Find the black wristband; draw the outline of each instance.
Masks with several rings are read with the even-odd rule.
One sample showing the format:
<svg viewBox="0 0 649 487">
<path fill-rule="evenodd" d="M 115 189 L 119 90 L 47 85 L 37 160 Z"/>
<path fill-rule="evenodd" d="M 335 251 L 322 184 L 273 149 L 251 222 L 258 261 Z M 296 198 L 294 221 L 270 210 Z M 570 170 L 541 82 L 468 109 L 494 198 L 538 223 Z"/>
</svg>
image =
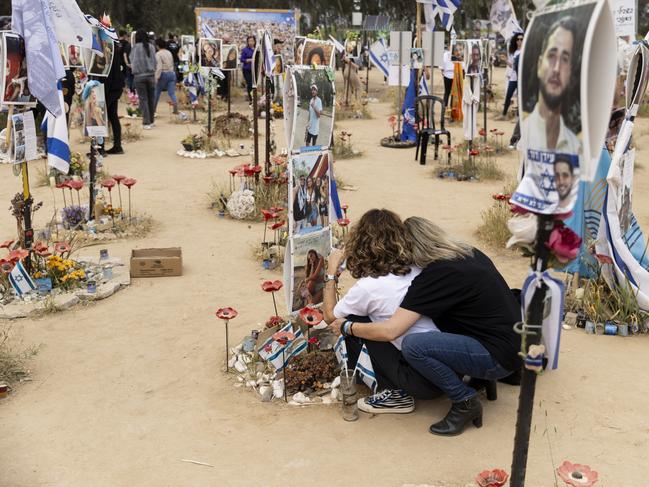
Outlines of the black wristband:
<svg viewBox="0 0 649 487">
<path fill-rule="evenodd" d="M 353 337 L 355 337 L 354 332 L 353 334 L 353 330 L 354 322 L 351 322 L 349 329 L 349 335 Z"/>
</svg>

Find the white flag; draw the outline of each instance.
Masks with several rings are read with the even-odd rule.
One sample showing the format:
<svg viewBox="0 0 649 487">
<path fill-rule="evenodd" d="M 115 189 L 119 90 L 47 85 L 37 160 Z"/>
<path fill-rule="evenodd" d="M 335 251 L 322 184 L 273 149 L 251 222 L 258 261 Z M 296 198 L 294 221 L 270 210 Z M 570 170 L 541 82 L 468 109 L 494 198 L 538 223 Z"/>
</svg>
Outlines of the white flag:
<svg viewBox="0 0 649 487">
<path fill-rule="evenodd" d="M 64 43 L 83 47 L 89 49 L 92 47 L 92 34 L 91 27 L 87 21 L 75 0 L 49 0 L 50 7 L 53 25 L 56 35 L 58 41 Z"/>
<path fill-rule="evenodd" d="M 356 366 L 355 371 L 362 379 L 365 384 L 374 392 L 376 392 L 377 385 L 376 376 L 374 372 L 372 364 L 368 350 L 366 346 L 367 345 L 363 345 Z"/>
</svg>

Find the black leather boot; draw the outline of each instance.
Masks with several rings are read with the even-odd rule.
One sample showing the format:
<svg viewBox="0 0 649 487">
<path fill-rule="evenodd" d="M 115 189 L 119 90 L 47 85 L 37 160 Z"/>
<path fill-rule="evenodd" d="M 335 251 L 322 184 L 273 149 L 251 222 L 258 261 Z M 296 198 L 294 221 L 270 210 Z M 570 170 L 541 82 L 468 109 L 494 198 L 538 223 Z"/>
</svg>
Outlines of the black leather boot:
<svg viewBox="0 0 649 487">
<path fill-rule="evenodd" d="M 430 426 L 429 430 L 432 434 L 444 436 L 456 436 L 462 433 L 466 426 L 471 422 L 478 428 L 482 427 L 482 405 L 477 396 L 464 401 L 453 403 L 451 408 L 443 420 Z"/>
<path fill-rule="evenodd" d="M 467 385 L 472 388 L 479 392 L 482 390 L 485 390 L 488 401 L 493 401 L 497 400 L 497 381 L 493 380 L 479 379 L 475 378 L 471 378 Z"/>
</svg>

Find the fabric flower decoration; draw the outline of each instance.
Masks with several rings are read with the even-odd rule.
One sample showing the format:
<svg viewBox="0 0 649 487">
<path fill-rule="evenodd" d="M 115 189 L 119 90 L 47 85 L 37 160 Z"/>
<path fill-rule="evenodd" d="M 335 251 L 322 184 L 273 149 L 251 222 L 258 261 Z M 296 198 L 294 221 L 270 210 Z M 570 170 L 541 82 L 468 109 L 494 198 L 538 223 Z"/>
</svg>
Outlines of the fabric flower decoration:
<svg viewBox="0 0 649 487">
<path fill-rule="evenodd" d="M 110 192 L 115 185 L 116 183 L 115 179 L 109 178 L 108 179 L 102 180 L 100 184 L 101 184 L 101 186 L 108 189 L 109 191 Z"/>
<path fill-rule="evenodd" d="M 122 175 L 115 175 L 111 177 L 119 184 L 124 180 L 126 179 L 126 176 Z"/>
<path fill-rule="evenodd" d="M 471 156 L 475 156 L 479 155 L 480 152 L 476 149 L 472 149 L 469 151 L 469 155 Z"/>
<path fill-rule="evenodd" d="M 264 221 L 268 221 L 277 217 L 277 214 L 272 211 L 262 209 L 261 212 L 264 219 Z"/>
<path fill-rule="evenodd" d="M 582 239 L 572 230 L 561 222 L 557 222 L 550 235 L 548 243 L 546 244 L 560 263 L 564 264 L 576 258 L 582 243 Z"/>
<path fill-rule="evenodd" d="M 295 340 L 295 336 L 292 332 L 284 331 L 279 331 L 272 335 L 273 340 L 283 346 L 292 341 Z"/>
<path fill-rule="evenodd" d="M 13 269 L 15 265 L 13 261 L 5 259 L 0 259 L 0 271 L 4 273 L 5 274 L 10 274 Z"/>
<path fill-rule="evenodd" d="M 592 470 L 589 466 L 581 464 L 574 464 L 568 461 L 564 461 L 557 469 L 557 473 L 566 485 L 573 487 L 592 487 L 598 480 L 598 472 Z"/>
<path fill-rule="evenodd" d="M 280 221 L 271 225 L 270 229 L 272 230 L 276 230 L 284 226 L 286 222 L 283 220 L 281 221 Z"/>
<path fill-rule="evenodd" d="M 264 281 L 262 284 L 262 290 L 266 292 L 274 292 L 278 291 L 283 287 L 283 283 L 279 280 L 274 280 L 276 281 Z"/>
<path fill-rule="evenodd" d="M 83 180 L 72 180 L 68 181 L 67 186 L 72 189 L 79 191 L 84 187 L 84 183 Z"/>
<path fill-rule="evenodd" d="M 510 249 L 512 246 L 521 244 L 526 245 L 530 245 L 534 243 L 537 233 L 538 222 L 536 217 L 532 212 L 524 215 L 517 215 L 507 221 L 507 226 L 512 235 L 505 246 Z"/>
<path fill-rule="evenodd" d="M 346 227 L 350 224 L 350 220 L 346 218 L 342 218 L 337 220 L 338 225 L 342 227 Z"/>
<path fill-rule="evenodd" d="M 226 308 L 219 308 L 216 312 L 216 316 L 220 319 L 224 320 L 228 320 L 236 318 L 238 316 L 238 312 L 233 308 L 229 307 L 224 307 Z"/>
<path fill-rule="evenodd" d="M 131 189 L 130 188 L 137 183 L 137 180 L 132 178 L 126 178 L 122 180 L 122 184 L 124 184 L 127 188 Z"/>
<path fill-rule="evenodd" d="M 301 309 L 299 313 L 300 318 L 305 324 L 309 326 L 313 326 L 317 325 L 322 322 L 323 318 L 322 313 L 318 309 L 307 306 Z"/>
<path fill-rule="evenodd" d="M 477 475 L 475 479 L 480 487 L 502 487 L 506 482 L 508 478 L 508 473 L 501 469 L 495 469 L 491 470 L 486 470 Z"/>
<path fill-rule="evenodd" d="M 30 252 L 25 249 L 19 248 L 20 249 L 13 250 L 9 253 L 8 257 L 10 261 L 16 262 L 20 261 L 28 257 L 29 253 Z"/>
</svg>

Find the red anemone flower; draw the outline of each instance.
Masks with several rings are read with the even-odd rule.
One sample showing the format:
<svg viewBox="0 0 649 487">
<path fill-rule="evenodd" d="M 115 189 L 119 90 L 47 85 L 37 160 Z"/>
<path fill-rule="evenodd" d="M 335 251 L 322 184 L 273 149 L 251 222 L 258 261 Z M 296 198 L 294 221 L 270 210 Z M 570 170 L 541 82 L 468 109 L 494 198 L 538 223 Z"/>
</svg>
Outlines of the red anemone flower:
<svg viewBox="0 0 649 487">
<path fill-rule="evenodd" d="M 262 284 L 262 290 L 266 292 L 274 292 L 278 291 L 283 287 L 283 283 L 279 280 L 274 280 L 276 281 L 264 281 Z"/>
<path fill-rule="evenodd" d="M 349 207 L 349 205 L 347 204 L 343 204 L 342 206 L 341 204 L 341 208 L 343 211 L 347 211 Z"/>
<path fill-rule="evenodd" d="M 498 132 L 498 129 L 494 128 L 495 129 L 491 129 L 490 132 L 493 133 Z"/>
<path fill-rule="evenodd" d="M 240 171 L 239 166 L 238 166 L 229 170 L 229 172 L 232 176 L 236 176 Z"/>
<path fill-rule="evenodd" d="M 54 244 L 54 249 L 56 253 L 62 254 L 66 252 L 70 252 L 71 248 L 72 247 L 68 244 L 64 242 L 59 242 Z"/>
<path fill-rule="evenodd" d="M 83 180 L 72 180 L 68 181 L 68 187 L 75 190 L 79 191 L 84 187 L 84 183 Z"/>
<path fill-rule="evenodd" d="M 122 183 L 123 184 L 130 189 L 131 187 L 137 183 L 137 180 L 132 178 L 127 178 L 123 180 Z"/>
<path fill-rule="evenodd" d="M 29 251 L 25 249 L 20 248 L 9 252 L 8 258 L 12 261 L 15 262 L 21 261 L 29 255 Z"/>
<path fill-rule="evenodd" d="M 302 320 L 305 324 L 309 326 L 313 326 L 317 325 L 322 322 L 323 316 L 321 312 L 317 309 L 307 306 L 300 310 L 299 315 Z"/>
<path fill-rule="evenodd" d="M 271 207 L 270 210 L 275 213 L 280 213 L 286 209 L 283 207 Z"/>
<path fill-rule="evenodd" d="M 338 219 L 337 222 L 339 226 L 344 227 L 348 226 L 350 224 L 350 220 L 346 218 L 340 218 L 342 219 Z"/>
<path fill-rule="evenodd" d="M 40 241 L 35 244 L 34 243 L 33 249 L 39 256 L 43 257 L 47 257 L 51 255 L 51 253 L 47 245 Z"/>
<path fill-rule="evenodd" d="M 127 179 L 127 177 L 123 175 L 115 175 L 111 177 L 118 183 L 116 184 L 120 184 L 123 180 Z"/>
<path fill-rule="evenodd" d="M 485 151 L 491 153 L 489 152 L 494 152 L 495 150 L 495 148 L 491 146 L 487 145 L 484 148 Z"/>
<path fill-rule="evenodd" d="M 0 248 L 4 248 L 9 249 L 9 247 L 11 247 L 15 241 L 16 240 L 6 240 L 0 244 Z"/>
<path fill-rule="evenodd" d="M 490 471 L 486 470 L 477 475 L 475 479 L 480 487 L 499 487 L 503 486 L 506 482 L 508 478 L 508 473 L 501 469 L 495 469 Z"/>
<path fill-rule="evenodd" d="M 271 328 L 278 325 L 283 325 L 285 321 L 284 321 L 282 317 L 278 316 L 272 316 L 266 321 L 265 325 L 267 328 Z"/>
<path fill-rule="evenodd" d="M 311 337 L 310 339 L 309 337 L 308 343 L 311 345 L 317 345 L 319 344 L 319 340 L 315 337 Z"/>
<path fill-rule="evenodd" d="M 598 480 L 598 472 L 592 470 L 589 466 L 581 464 L 574 464 L 568 461 L 564 461 L 562 465 L 557 468 L 557 473 L 566 484 L 572 487 L 592 487 Z"/>
<path fill-rule="evenodd" d="M 471 156 L 475 156 L 479 155 L 479 151 L 476 149 L 472 149 L 469 151 L 469 155 Z"/>
<path fill-rule="evenodd" d="M 224 320 L 228 320 L 236 318 L 238 316 L 238 312 L 233 308 L 229 307 L 224 307 L 226 308 L 219 308 L 216 312 L 216 316 L 220 319 Z"/>
<path fill-rule="evenodd" d="M 263 176 L 262 178 L 265 184 L 270 185 L 272 182 L 274 178 L 271 176 Z"/>
<path fill-rule="evenodd" d="M 277 342 L 281 345 L 285 345 L 290 341 L 291 341 L 295 340 L 295 336 L 292 332 L 284 331 L 279 331 L 272 335 L 273 340 Z"/>
<path fill-rule="evenodd" d="M 262 209 L 261 212 L 263 216 L 264 220 L 264 221 L 268 221 L 277 217 L 277 215 L 271 210 L 272 211 Z"/>
<path fill-rule="evenodd" d="M 0 271 L 1 271 L 5 274 L 9 274 L 13 270 L 14 266 L 15 265 L 13 261 L 4 259 L 0 259 Z"/>
<path fill-rule="evenodd" d="M 494 133 L 498 136 L 500 136 L 504 135 L 504 131 L 499 130 Z"/>
<path fill-rule="evenodd" d="M 483 127 L 481 130 L 480 128 L 479 135 L 482 136 L 486 136 L 486 131 Z"/>
<path fill-rule="evenodd" d="M 285 221 L 283 220 L 274 224 L 269 227 L 272 230 L 276 230 L 280 228 L 285 225 Z"/>
<path fill-rule="evenodd" d="M 115 186 L 116 182 L 114 179 L 110 178 L 104 180 L 100 183 L 102 187 L 107 188 L 109 191 L 110 192 L 114 186 Z"/>
<path fill-rule="evenodd" d="M 59 182 L 61 183 L 57 183 L 56 186 L 57 189 L 63 189 L 67 187 L 68 187 L 67 182 Z"/>
</svg>

